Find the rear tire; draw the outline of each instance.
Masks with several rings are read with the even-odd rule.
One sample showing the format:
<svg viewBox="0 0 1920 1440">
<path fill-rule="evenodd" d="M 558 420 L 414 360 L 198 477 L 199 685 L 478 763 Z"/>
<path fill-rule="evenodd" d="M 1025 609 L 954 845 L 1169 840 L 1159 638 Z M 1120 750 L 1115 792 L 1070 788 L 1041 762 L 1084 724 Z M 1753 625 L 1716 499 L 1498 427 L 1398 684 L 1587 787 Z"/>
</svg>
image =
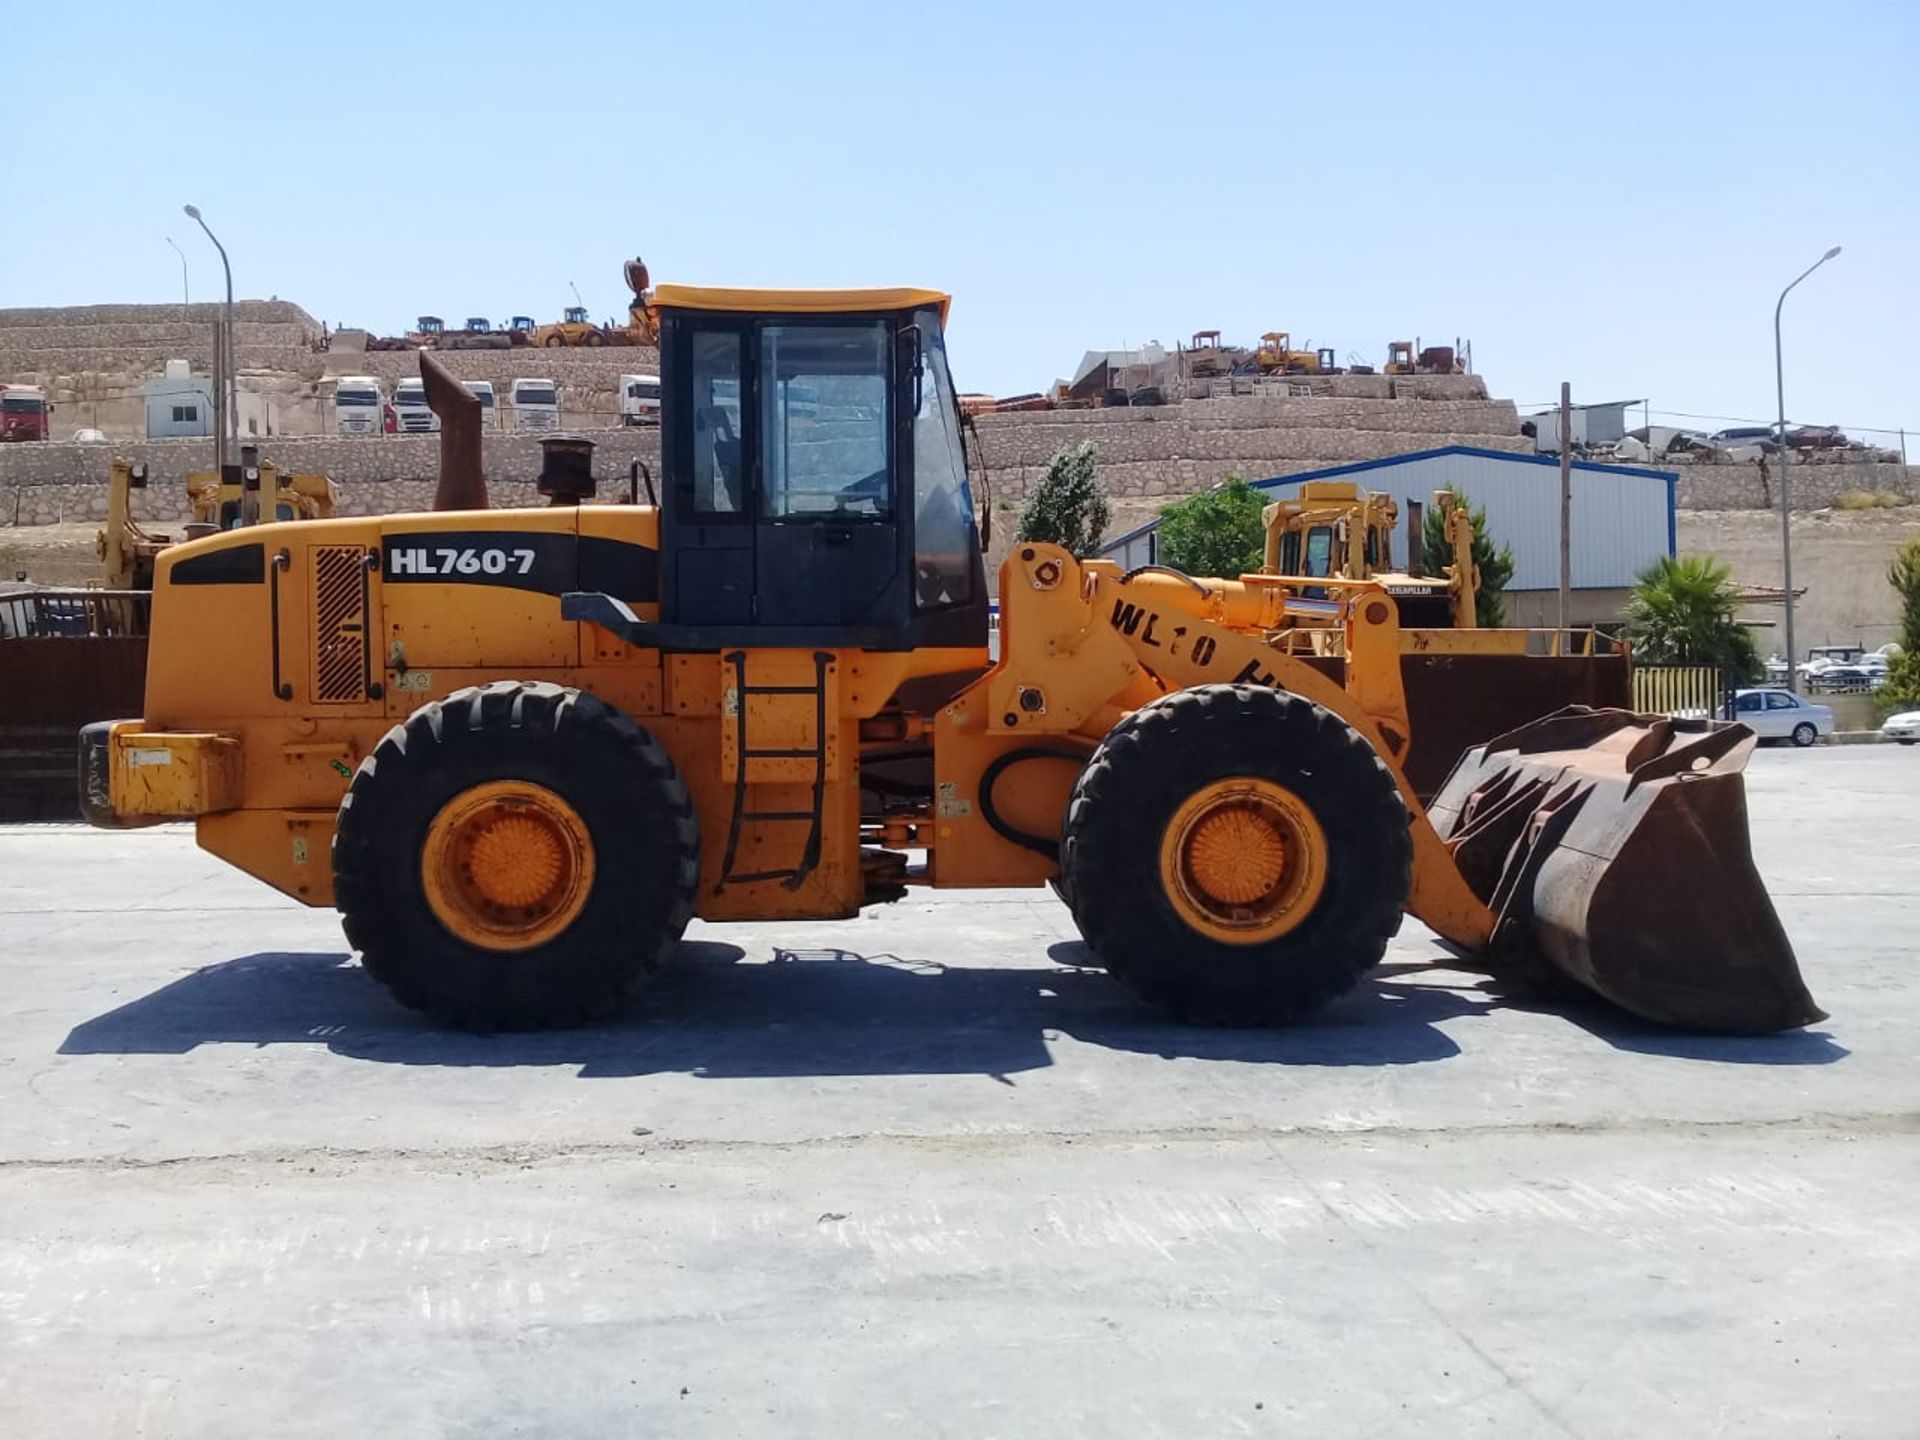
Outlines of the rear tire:
<svg viewBox="0 0 1920 1440">
<path fill-rule="evenodd" d="M 361 765 L 341 805 L 333 845 L 335 892 L 346 935 L 367 970 L 403 1004 L 463 1030 L 532 1029 L 573 1024 L 607 1015 L 659 969 L 691 918 L 699 867 L 697 823 L 688 792 L 666 750 L 630 718 L 591 695 L 552 684 L 508 681 L 460 691 L 422 708 L 388 733 Z"/>
<path fill-rule="evenodd" d="M 1062 872 L 1076 921 L 1098 961 L 1143 999 L 1189 1022 L 1238 1025 L 1287 1023 L 1302 1018 L 1349 990 L 1377 963 L 1399 926 L 1412 877 L 1409 817 L 1393 777 L 1365 739 L 1333 713 L 1308 700 L 1261 686 L 1211 684 L 1162 697 L 1129 716 L 1108 734 L 1076 784 L 1063 833 Z"/>
<path fill-rule="evenodd" d="M 1817 729 L 1811 722 L 1801 722 L 1795 726 L 1791 734 L 1792 743 L 1797 747 L 1802 748 L 1811 747 L 1817 740 Z"/>
</svg>

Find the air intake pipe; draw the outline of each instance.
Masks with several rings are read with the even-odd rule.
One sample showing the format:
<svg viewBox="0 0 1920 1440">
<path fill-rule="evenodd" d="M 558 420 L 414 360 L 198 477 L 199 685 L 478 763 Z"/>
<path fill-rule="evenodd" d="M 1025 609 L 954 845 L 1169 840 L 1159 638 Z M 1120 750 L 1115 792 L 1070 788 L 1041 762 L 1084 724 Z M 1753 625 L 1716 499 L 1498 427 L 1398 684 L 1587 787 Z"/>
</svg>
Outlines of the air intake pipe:
<svg viewBox="0 0 1920 1440">
<path fill-rule="evenodd" d="M 430 352 L 420 352 L 420 370 L 429 407 L 440 420 L 440 465 L 433 507 L 435 511 L 489 509 L 482 463 L 482 403 Z"/>
</svg>

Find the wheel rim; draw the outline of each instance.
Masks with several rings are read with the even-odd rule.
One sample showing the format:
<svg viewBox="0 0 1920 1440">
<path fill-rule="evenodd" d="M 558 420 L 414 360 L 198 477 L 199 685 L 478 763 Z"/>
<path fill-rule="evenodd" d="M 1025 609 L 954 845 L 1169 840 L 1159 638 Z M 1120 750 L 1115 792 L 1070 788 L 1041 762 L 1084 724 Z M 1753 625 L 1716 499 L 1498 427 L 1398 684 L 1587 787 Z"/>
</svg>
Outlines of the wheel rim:
<svg viewBox="0 0 1920 1440">
<path fill-rule="evenodd" d="M 1190 796 L 1168 821 L 1161 843 L 1160 872 L 1164 892 L 1186 924 L 1212 939 L 1231 944 L 1259 944 L 1289 933 L 1311 914 L 1323 892 L 1327 875 L 1327 844 L 1324 831 L 1306 804 L 1289 789 L 1255 777 L 1236 777 L 1212 783 Z"/>
<path fill-rule="evenodd" d="M 565 931 L 585 907 L 595 875 L 594 849 L 585 822 L 565 800 L 547 788 L 524 781 L 495 781 L 470 788 L 451 799 L 431 820 L 422 854 L 422 882 L 429 905 L 439 922 L 457 938 L 488 949 L 519 950 L 541 945 Z"/>
</svg>

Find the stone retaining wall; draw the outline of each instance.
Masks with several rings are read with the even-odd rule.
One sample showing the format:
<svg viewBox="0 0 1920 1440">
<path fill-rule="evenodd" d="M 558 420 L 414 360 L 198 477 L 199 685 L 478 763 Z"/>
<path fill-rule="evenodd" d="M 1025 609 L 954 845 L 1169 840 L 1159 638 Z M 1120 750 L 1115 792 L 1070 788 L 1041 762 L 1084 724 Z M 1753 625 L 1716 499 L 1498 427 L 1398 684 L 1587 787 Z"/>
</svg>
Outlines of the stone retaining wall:
<svg viewBox="0 0 1920 1440">
<path fill-rule="evenodd" d="M 659 374 L 659 351 L 646 347 L 525 348 L 519 349 L 433 352 L 458 379 L 486 379 L 502 390 L 505 382 L 516 378 L 547 377 L 591 391 L 613 392 L 621 373 Z M 419 377 L 419 351 L 380 351 L 366 352 L 331 350 L 324 357 L 325 376 L 373 375 L 389 387 L 400 379 Z"/>
<path fill-rule="evenodd" d="M 1790 507 L 1798 512 L 1837 507 L 1851 491 L 1897 496 L 1907 505 L 1920 500 L 1920 478 L 1914 467 L 1891 463 L 1833 463 L 1794 460 L 1789 467 Z M 1754 463 L 1679 463 L 1662 466 L 1678 472 L 1677 505 L 1682 510 L 1742 510 L 1778 508 L 1779 469 L 1776 461 L 1769 461 L 1764 471 Z"/>
<path fill-rule="evenodd" d="M 211 366 L 213 325 L 224 316 L 224 304 L 204 302 L 189 306 L 120 304 L 0 310 L 0 376 L 49 385 L 78 372 L 122 378 L 134 385 L 170 358 L 187 358 L 203 369 Z M 241 367 L 319 374 L 320 359 L 311 346 L 322 335 L 322 325 L 293 302 L 242 300 L 234 302 L 235 341 Z"/>
<path fill-rule="evenodd" d="M 184 476 L 214 467 L 211 440 L 161 440 L 125 445 L 12 445 L 0 448 L 0 524 L 40 525 L 105 518 L 109 466 L 114 455 L 145 462 L 149 468 L 148 490 L 135 501 L 137 516 L 172 523 L 188 516 Z M 439 436 L 427 435 L 367 439 L 351 437 L 279 437 L 261 446 L 261 454 L 285 472 L 327 473 L 340 489 L 342 514 L 379 514 L 430 506 L 438 466 Z M 483 468 L 496 504 L 535 503 L 533 481 L 541 466 L 538 436 L 493 434 L 483 440 Z M 607 497 L 624 492 L 629 461 L 638 457 L 659 475 L 658 431 L 638 429 L 575 432 L 596 440 L 595 472 Z"/>
<path fill-rule="evenodd" d="M 24 329 L 54 329 L 95 326 L 140 326 L 175 323 L 183 319 L 196 323 L 209 323 L 225 314 L 225 302 L 205 301 L 183 307 L 180 303 L 112 303 L 77 306 L 0 308 L 0 332 Z M 236 325 L 246 322 L 298 325 L 318 334 L 320 323 L 295 302 L 280 300 L 235 299 L 233 308 Z"/>
</svg>

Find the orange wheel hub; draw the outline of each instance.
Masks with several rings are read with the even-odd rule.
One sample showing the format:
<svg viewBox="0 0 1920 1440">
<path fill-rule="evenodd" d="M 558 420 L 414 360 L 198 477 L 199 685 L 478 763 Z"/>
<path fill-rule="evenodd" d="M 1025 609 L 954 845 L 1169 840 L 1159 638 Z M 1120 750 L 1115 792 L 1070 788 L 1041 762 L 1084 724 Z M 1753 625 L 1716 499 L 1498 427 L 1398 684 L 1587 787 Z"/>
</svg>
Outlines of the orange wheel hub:
<svg viewBox="0 0 1920 1440">
<path fill-rule="evenodd" d="M 1166 896 L 1187 925 L 1212 939 L 1232 944 L 1259 944 L 1290 932 L 1310 914 L 1322 895 L 1327 877 L 1327 842 L 1321 826 L 1299 796 L 1277 784 L 1249 776 L 1216 781 L 1191 795 L 1174 814 L 1163 833 L 1159 872 Z"/>
<path fill-rule="evenodd" d="M 455 937 L 484 948 L 506 950 L 531 948 L 557 937 L 577 918 L 591 892 L 595 870 L 594 850 L 586 825 L 570 804 L 547 788 L 523 781 L 494 781 L 464 790 L 443 806 L 430 823 L 422 857 L 422 882 L 428 902 L 439 922 Z"/>
</svg>

